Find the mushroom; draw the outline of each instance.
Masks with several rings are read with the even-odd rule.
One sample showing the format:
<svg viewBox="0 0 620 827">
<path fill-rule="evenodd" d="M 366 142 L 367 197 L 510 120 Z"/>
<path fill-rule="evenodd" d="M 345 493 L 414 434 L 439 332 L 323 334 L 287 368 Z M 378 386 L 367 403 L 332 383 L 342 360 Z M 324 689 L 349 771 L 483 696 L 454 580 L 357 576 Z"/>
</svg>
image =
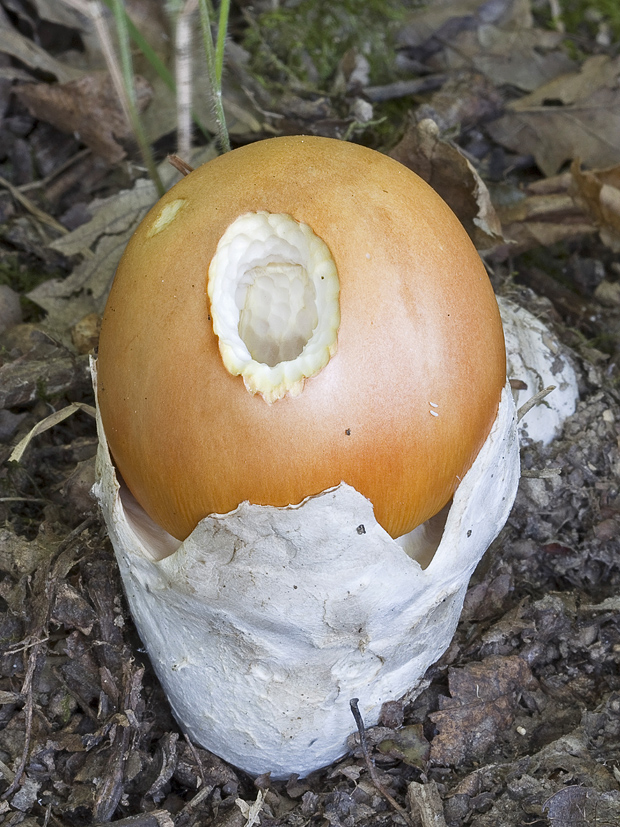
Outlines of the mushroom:
<svg viewBox="0 0 620 827">
<path fill-rule="evenodd" d="M 519 476 L 514 404 L 506 380 L 504 340 L 497 303 L 481 261 L 456 217 L 427 184 L 392 159 L 360 146 L 322 138 L 294 137 L 267 140 L 233 151 L 192 172 L 157 203 L 134 234 L 120 263 L 103 319 L 96 374 L 100 440 L 98 493 L 139 632 L 182 728 L 197 741 L 248 772 L 303 775 L 343 755 L 351 725 L 349 701 L 355 695 L 367 724 L 376 723 L 382 702 L 414 690 L 428 667 L 450 643 L 473 568 L 507 518 Z"/>
</svg>

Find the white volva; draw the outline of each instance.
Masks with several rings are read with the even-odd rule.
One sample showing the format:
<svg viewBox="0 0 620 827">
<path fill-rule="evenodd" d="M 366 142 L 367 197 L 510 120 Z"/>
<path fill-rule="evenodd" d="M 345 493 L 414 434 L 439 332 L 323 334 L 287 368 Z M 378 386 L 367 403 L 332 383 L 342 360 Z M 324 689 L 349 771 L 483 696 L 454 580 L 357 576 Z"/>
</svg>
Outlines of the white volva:
<svg viewBox="0 0 620 827">
<path fill-rule="evenodd" d="M 501 297 L 498 301 L 503 324 L 507 355 L 507 369 L 509 377 L 519 379 L 527 385 L 524 389 L 513 392 L 517 406 L 523 405 L 534 395 L 550 386 L 554 387 L 553 393 L 539 405 L 530 411 L 520 425 L 520 437 L 547 444 L 557 437 L 566 418 L 574 413 L 578 399 L 578 384 L 575 372 L 565 351 L 551 330 L 527 310 Z"/>
<path fill-rule="evenodd" d="M 211 515 L 203 520 L 182 544 L 156 526 L 116 479 L 100 419 L 97 496 L 101 504 L 135 622 L 179 723 L 193 740 L 249 773 L 271 772 L 274 779 L 306 774 L 335 760 L 346 752 L 346 738 L 355 728 L 348 701 L 356 696 L 367 727 L 376 724 L 382 703 L 413 692 L 429 666 L 445 651 L 454 633 L 469 580 L 476 565 L 507 519 L 518 485 L 519 465 L 515 407 L 509 388 L 504 389 L 497 419 L 478 457 L 457 490 L 430 563 L 425 569 L 413 558 L 428 559 L 431 532 L 417 529 L 407 542 L 393 540 L 375 520 L 371 503 L 346 483 L 287 508 L 242 504 L 228 515 Z"/>
</svg>

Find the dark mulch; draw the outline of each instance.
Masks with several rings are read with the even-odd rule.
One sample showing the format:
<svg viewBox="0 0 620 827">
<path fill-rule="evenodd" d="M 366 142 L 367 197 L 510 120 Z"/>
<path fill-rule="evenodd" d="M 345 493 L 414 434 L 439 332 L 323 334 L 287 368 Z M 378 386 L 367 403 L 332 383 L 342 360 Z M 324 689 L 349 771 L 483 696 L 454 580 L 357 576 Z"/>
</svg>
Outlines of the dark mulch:
<svg viewBox="0 0 620 827">
<path fill-rule="evenodd" d="M 5 189 L 0 191 L 0 281 L 19 293 L 24 321 L 0 335 L 0 822 L 8 826 L 87 825 L 111 821 L 138 827 L 245 826 L 255 817 L 263 825 L 358 827 L 398 824 L 491 827 L 498 825 L 608 825 L 620 823 L 620 411 L 618 385 L 620 318 L 619 265 L 607 246 L 591 234 L 495 264 L 492 274 L 495 287 L 545 319 L 572 354 L 580 379 L 581 401 L 558 439 L 546 447 L 525 444 L 522 451 L 523 477 L 511 518 L 473 577 L 456 637 L 443 658 L 428 671 L 423 692 L 407 705 L 396 700 L 385 708 L 380 726 L 367 732 L 368 754 L 361 751 L 352 715 L 350 755 L 305 779 L 274 783 L 267 777 L 252 779 L 187 741 L 177 727 L 133 626 L 104 527 L 90 494 L 97 441 L 93 419 L 83 410 L 33 440 L 19 464 L 7 462 L 13 446 L 40 420 L 71 402 L 94 404 L 85 347 L 47 330 L 41 310 L 24 296 L 33 286 L 52 277 L 65 278 L 77 263 L 46 246 L 53 234 Z M 69 229 L 87 220 L 89 202 L 132 185 L 136 171 L 85 151 L 78 139 L 34 118 L 0 78 L 2 155 L 0 173 Z M 280 99 L 289 131 L 345 132 L 356 119 L 307 94 Z M 536 175 L 531 161 L 499 149 L 478 126 L 459 137 L 463 146 L 478 147 L 482 170 L 497 177 L 516 175 L 527 185 Z M 387 149 L 394 145 L 377 126 L 363 140 Z M 12 20 L 19 18 L 25 5 L 6 1 Z M 425 83 L 415 93 L 432 94 L 433 83 Z M 373 99 L 393 93 L 383 84 Z"/>
</svg>

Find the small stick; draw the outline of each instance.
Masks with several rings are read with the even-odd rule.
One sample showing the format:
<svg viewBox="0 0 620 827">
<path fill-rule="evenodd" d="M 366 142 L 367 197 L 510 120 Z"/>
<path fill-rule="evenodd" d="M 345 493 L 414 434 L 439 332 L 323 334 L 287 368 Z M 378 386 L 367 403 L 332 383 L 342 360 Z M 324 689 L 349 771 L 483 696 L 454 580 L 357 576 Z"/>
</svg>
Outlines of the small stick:
<svg viewBox="0 0 620 827">
<path fill-rule="evenodd" d="M 63 235 L 68 234 L 69 230 L 47 213 L 42 210 L 35 204 L 17 188 L 4 178 L 0 176 L 0 185 L 8 190 L 14 199 L 17 201 L 38 220 Z"/>
<path fill-rule="evenodd" d="M 357 726 L 360 739 L 360 744 L 365 762 L 370 776 L 373 783 L 381 795 L 385 798 L 395 811 L 399 813 L 405 820 L 407 824 L 413 827 L 413 823 L 408 813 L 392 796 L 384 787 L 379 778 L 375 767 L 371 758 L 366 737 L 365 727 L 358 707 L 359 699 L 355 698 L 350 700 L 350 707 Z"/>
<path fill-rule="evenodd" d="M 24 713 L 25 717 L 24 738 L 24 744 L 21 757 L 13 779 L 8 788 L 2 795 L 2 799 L 5 800 L 11 796 L 20 785 L 28 760 L 32 735 L 32 725 L 34 706 L 34 698 L 33 683 L 34 675 L 42 645 L 38 640 L 29 655 L 27 669 L 21 692 L 25 699 Z"/>
<path fill-rule="evenodd" d="M 186 733 L 184 736 L 186 744 L 187 744 L 193 757 L 196 762 L 202 783 L 203 789 L 207 786 L 207 782 L 202 761 L 195 746 L 187 735 Z"/>
<path fill-rule="evenodd" d="M 446 827 L 443 805 L 437 786 L 436 782 L 432 781 L 425 784 L 414 782 L 410 782 L 408 786 L 407 795 L 412 812 L 416 808 L 420 817 L 422 827 Z"/>
<path fill-rule="evenodd" d="M 178 172 L 184 176 L 186 176 L 195 169 L 182 159 L 179 155 L 175 154 L 169 154 L 167 158 L 168 163 L 175 168 Z"/>
<path fill-rule="evenodd" d="M 517 412 L 517 420 L 520 422 L 523 418 L 533 407 L 537 405 L 557 387 L 555 386 L 548 386 L 533 396 L 520 407 Z"/>
<path fill-rule="evenodd" d="M 144 813 L 119 819 L 113 822 L 116 827 L 172 827 L 174 823 L 170 813 L 163 809 L 152 811 L 148 813 Z M 103 822 L 93 827 L 107 827 L 111 822 Z"/>
</svg>

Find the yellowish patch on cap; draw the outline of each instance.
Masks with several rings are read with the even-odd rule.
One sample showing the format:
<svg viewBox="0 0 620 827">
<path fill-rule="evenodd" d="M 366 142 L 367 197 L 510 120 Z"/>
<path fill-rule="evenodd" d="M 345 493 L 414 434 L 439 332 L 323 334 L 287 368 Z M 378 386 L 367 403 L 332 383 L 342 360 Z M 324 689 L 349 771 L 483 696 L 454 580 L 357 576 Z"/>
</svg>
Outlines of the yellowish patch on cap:
<svg viewBox="0 0 620 827">
<path fill-rule="evenodd" d="M 177 199 L 165 205 L 151 226 L 147 233 L 147 238 L 151 238 L 163 230 L 172 223 L 180 211 L 187 203 L 187 199 Z"/>
</svg>

